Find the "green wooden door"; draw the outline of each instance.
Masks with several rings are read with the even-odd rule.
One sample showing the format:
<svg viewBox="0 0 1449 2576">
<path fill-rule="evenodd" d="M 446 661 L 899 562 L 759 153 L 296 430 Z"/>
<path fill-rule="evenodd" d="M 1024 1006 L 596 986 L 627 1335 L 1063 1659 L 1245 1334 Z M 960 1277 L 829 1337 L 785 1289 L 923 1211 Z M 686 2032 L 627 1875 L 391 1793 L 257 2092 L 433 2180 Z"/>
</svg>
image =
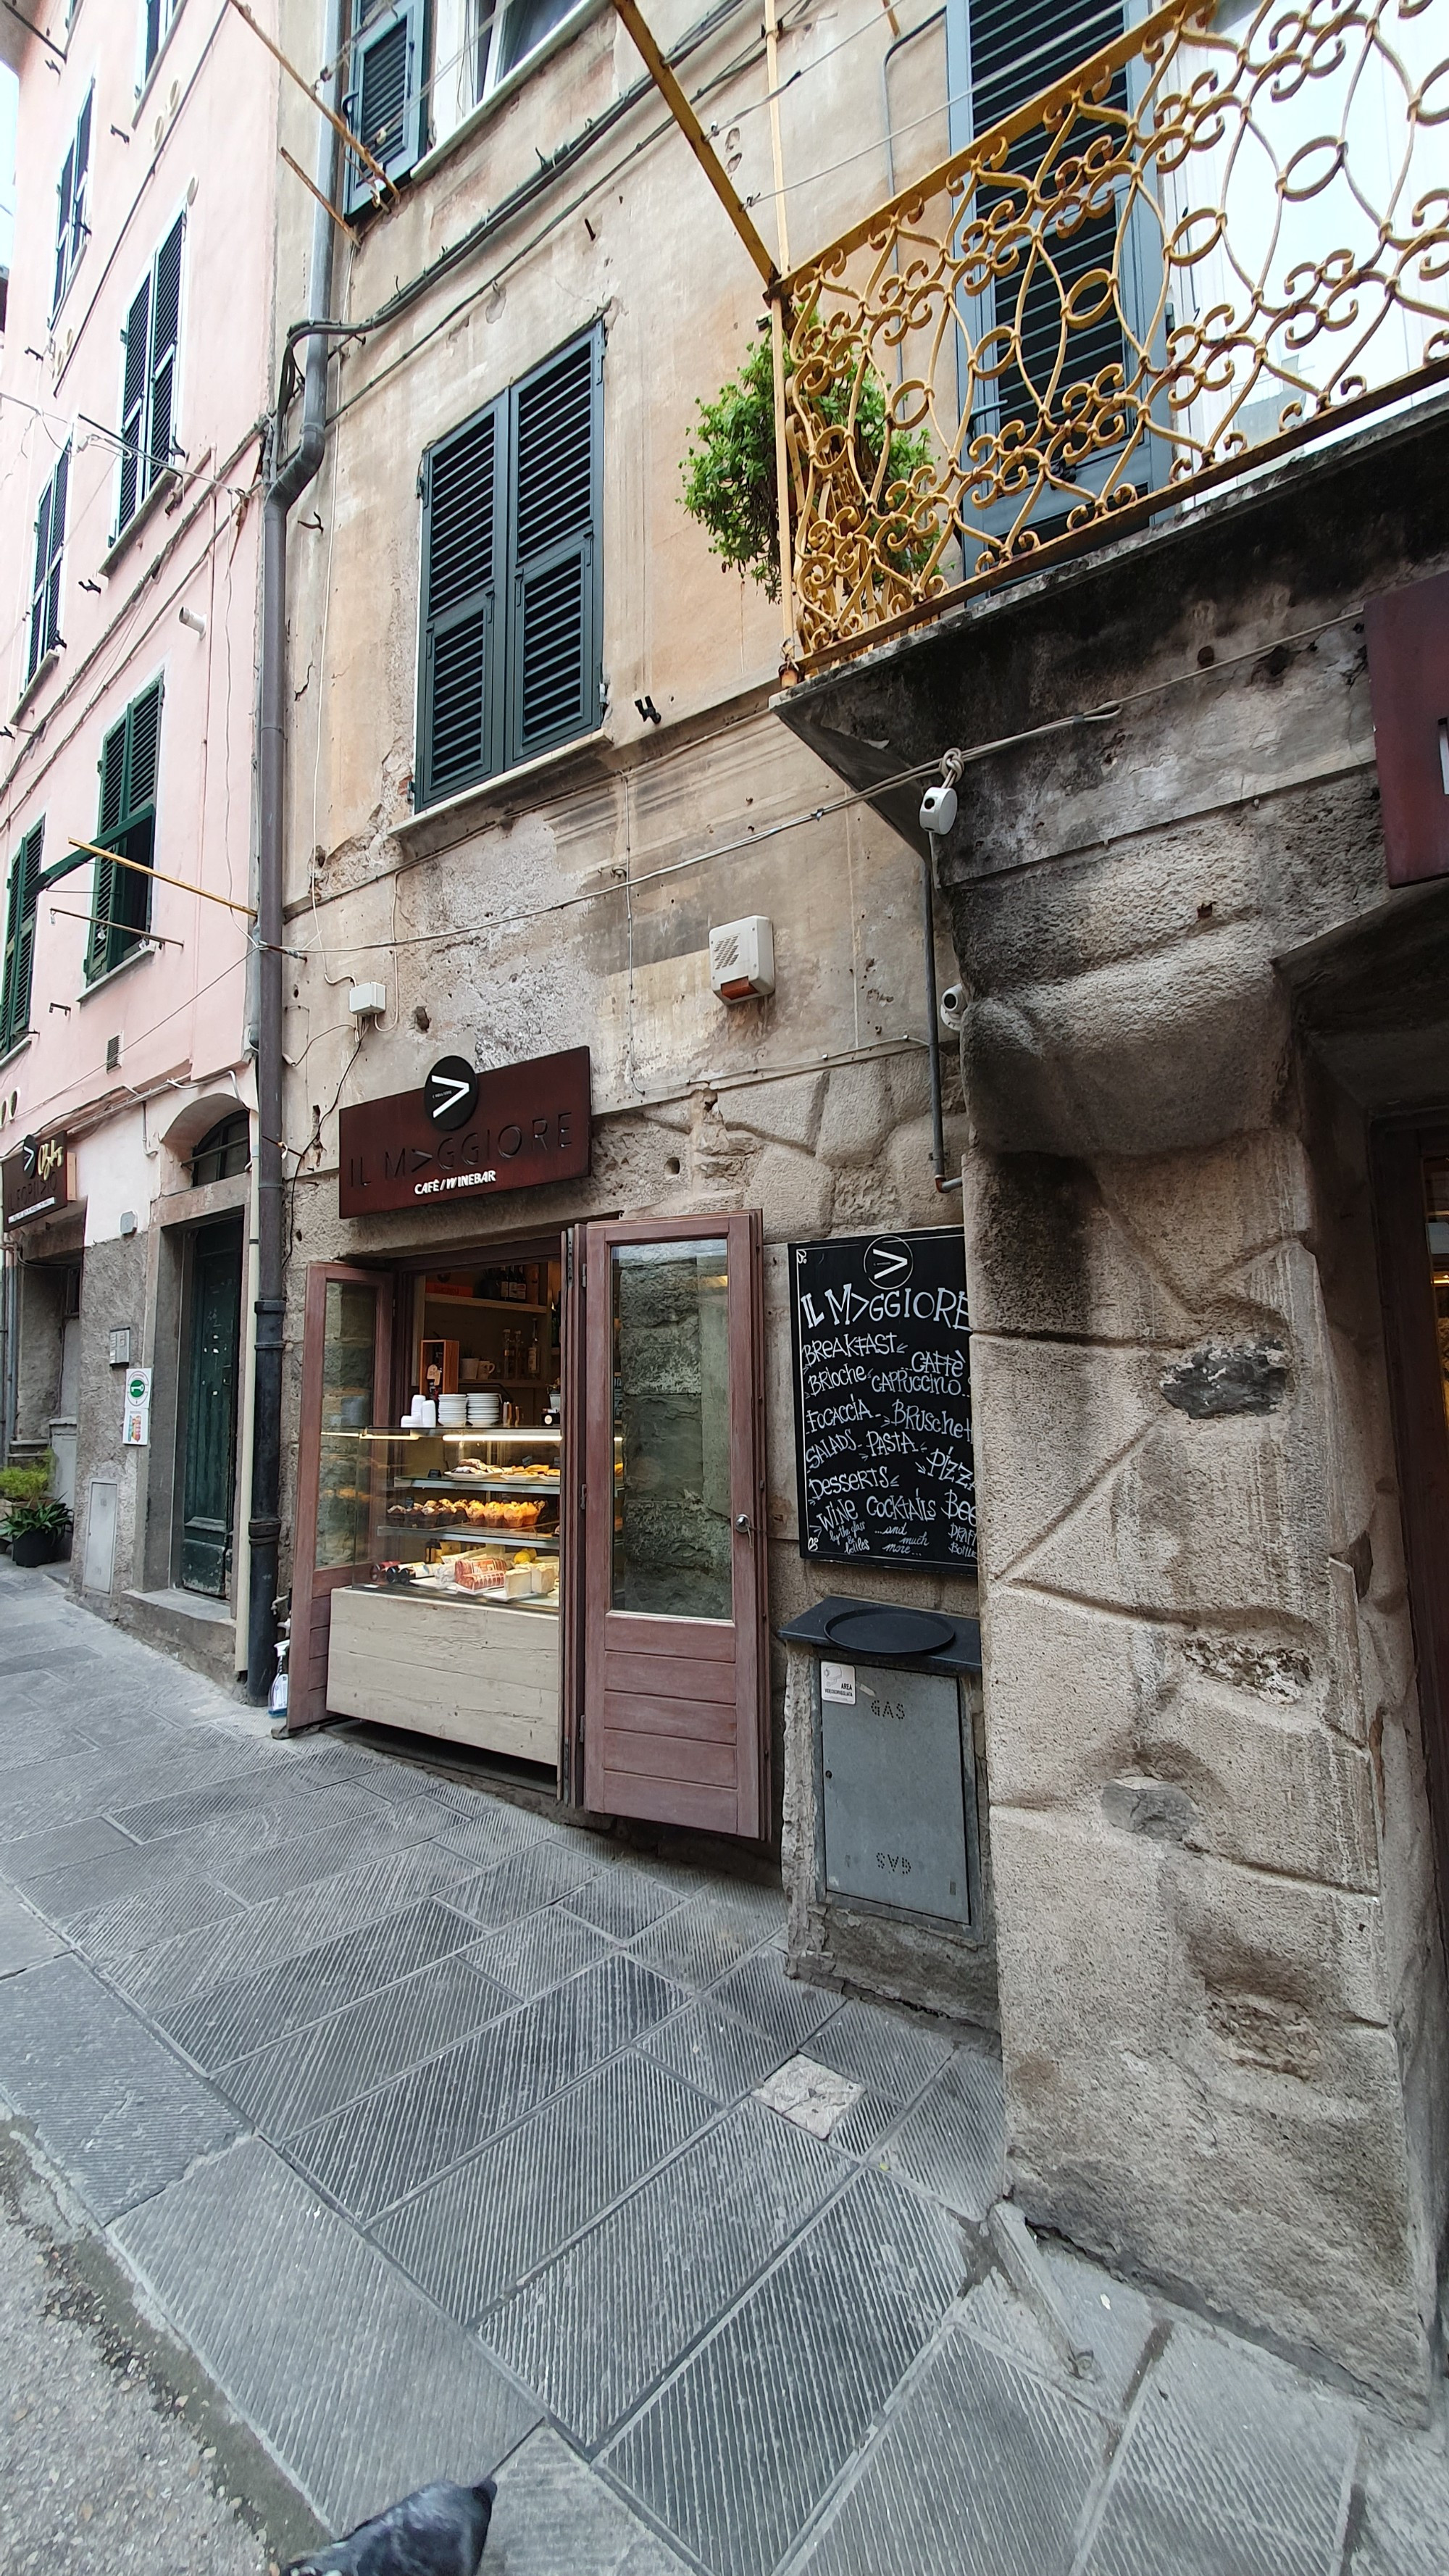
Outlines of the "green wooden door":
<svg viewBox="0 0 1449 2576">
<path fill-rule="evenodd" d="M 200 1230 L 194 1241 L 191 1283 L 183 1485 L 183 1521 L 180 1577 L 183 1587 L 215 1597 L 225 1597 L 231 1553 L 235 1478 L 236 1405 L 242 1245 L 238 1229 L 232 1224 Z"/>
</svg>

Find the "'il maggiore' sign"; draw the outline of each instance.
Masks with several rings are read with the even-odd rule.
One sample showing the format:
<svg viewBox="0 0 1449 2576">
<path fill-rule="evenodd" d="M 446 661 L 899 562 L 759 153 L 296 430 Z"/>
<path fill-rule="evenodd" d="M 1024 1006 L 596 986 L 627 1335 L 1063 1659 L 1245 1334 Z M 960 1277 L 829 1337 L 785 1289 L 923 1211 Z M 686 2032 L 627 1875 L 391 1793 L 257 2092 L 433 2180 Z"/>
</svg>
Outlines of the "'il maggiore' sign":
<svg viewBox="0 0 1449 2576">
<path fill-rule="evenodd" d="M 977 1548 L 963 1235 L 957 1227 L 889 1236 L 846 1238 L 790 1246 L 801 1554 L 812 1559 L 881 1561 L 975 1571 Z"/>
<path fill-rule="evenodd" d="M 345 1218 L 427 1205 L 431 1202 L 545 1185 L 587 1175 L 590 1165 L 590 1053 L 585 1046 L 473 1076 L 461 1058 L 443 1058 L 422 1089 L 343 1109 L 340 1123 L 339 1211 Z"/>
</svg>

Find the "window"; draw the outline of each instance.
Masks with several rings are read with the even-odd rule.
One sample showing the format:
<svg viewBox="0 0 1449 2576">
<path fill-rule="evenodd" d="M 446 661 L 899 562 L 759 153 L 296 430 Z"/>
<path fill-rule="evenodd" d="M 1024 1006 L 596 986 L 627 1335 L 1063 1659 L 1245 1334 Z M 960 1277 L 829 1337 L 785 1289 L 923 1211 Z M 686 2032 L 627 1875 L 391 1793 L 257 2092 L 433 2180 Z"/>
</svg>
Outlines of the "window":
<svg viewBox="0 0 1449 2576">
<path fill-rule="evenodd" d="M 57 311 L 76 267 L 89 232 L 86 213 L 93 95 L 88 91 L 62 170 L 58 188 L 57 229 L 52 314 Z"/>
<path fill-rule="evenodd" d="M 177 352 L 184 217 L 178 217 L 129 308 L 123 339 L 122 455 L 120 470 L 117 534 L 123 531 L 173 458 Z"/>
<path fill-rule="evenodd" d="M 100 809 L 96 840 L 103 848 L 135 863 L 128 868 L 103 857 L 96 862 L 91 929 L 86 961 L 86 980 L 93 981 L 119 964 L 145 937 L 149 924 L 151 878 L 137 870 L 152 867 L 162 685 L 160 680 L 129 706 L 123 718 L 105 737 L 100 764 Z"/>
<path fill-rule="evenodd" d="M 600 720 L 600 525 L 602 331 L 597 326 L 426 452 L 422 476 L 422 617 L 416 802 L 421 807 L 597 726 Z"/>
<path fill-rule="evenodd" d="M 71 449 L 68 443 L 41 498 L 35 525 L 34 579 L 27 642 L 26 681 L 28 687 L 45 656 L 61 644 L 59 611 Z"/>
<path fill-rule="evenodd" d="M 239 1111 L 222 1119 L 204 1135 L 190 1159 L 192 1187 L 198 1187 L 247 1172 L 250 1162 L 248 1113 Z"/>
<path fill-rule="evenodd" d="M 0 980 L 0 1056 L 8 1052 L 28 1031 L 35 927 L 44 826 L 42 819 L 24 834 L 12 865 L 7 899 L 3 976 Z"/>
<path fill-rule="evenodd" d="M 172 23 L 179 12 L 181 0 L 142 0 L 141 65 L 136 87 L 138 96 L 150 75 Z"/>
<path fill-rule="evenodd" d="M 469 0 L 472 21 L 474 100 L 481 101 L 526 60 L 547 35 L 571 13 L 578 0 Z"/>
<path fill-rule="evenodd" d="M 423 53 L 424 0 L 354 0 L 352 53 L 348 89 L 342 104 L 343 117 L 390 179 L 410 168 L 425 148 L 426 120 Z M 372 203 L 374 176 L 349 150 L 346 173 L 346 212 Z"/>
</svg>

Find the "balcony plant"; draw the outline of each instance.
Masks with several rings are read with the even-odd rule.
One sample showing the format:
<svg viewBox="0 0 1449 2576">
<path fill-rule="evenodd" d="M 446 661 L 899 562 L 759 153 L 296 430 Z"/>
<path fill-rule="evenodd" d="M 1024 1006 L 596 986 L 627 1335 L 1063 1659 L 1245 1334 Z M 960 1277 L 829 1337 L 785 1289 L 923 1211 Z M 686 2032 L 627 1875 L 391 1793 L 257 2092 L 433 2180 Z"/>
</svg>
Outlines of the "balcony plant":
<svg viewBox="0 0 1449 2576">
<path fill-rule="evenodd" d="M 771 343 L 762 337 L 738 372 L 711 402 L 698 402 L 699 421 L 683 464 L 683 507 L 705 527 L 711 547 L 725 565 L 758 582 L 773 601 L 780 597 L 779 523 Z M 875 483 L 888 426 L 886 386 L 873 370 L 866 372 L 855 399 L 854 434 L 859 482 L 869 491 Z M 883 492 L 901 492 L 932 462 L 929 442 L 923 432 L 891 431 Z M 816 403 L 822 418 L 842 430 L 846 424 L 846 395 L 831 391 Z M 901 549 L 902 564 L 908 570 L 917 554 L 923 562 L 931 548 L 924 538 Z M 866 531 L 871 536 L 888 523 L 885 514 Z M 786 370 L 793 373 L 793 360 L 787 350 Z"/>
</svg>

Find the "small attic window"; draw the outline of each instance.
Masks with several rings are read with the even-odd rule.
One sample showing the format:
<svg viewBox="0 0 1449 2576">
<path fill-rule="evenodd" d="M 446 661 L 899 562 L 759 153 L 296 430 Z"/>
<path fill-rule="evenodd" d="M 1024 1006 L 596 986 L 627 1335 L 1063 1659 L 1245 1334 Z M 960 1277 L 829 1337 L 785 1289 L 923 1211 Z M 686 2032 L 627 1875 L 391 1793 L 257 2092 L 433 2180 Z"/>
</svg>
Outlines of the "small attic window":
<svg viewBox="0 0 1449 2576">
<path fill-rule="evenodd" d="M 249 1167 L 249 1117 L 244 1110 L 229 1115 L 215 1125 L 204 1135 L 190 1159 L 192 1186 L 199 1187 L 244 1173 Z"/>
</svg>

